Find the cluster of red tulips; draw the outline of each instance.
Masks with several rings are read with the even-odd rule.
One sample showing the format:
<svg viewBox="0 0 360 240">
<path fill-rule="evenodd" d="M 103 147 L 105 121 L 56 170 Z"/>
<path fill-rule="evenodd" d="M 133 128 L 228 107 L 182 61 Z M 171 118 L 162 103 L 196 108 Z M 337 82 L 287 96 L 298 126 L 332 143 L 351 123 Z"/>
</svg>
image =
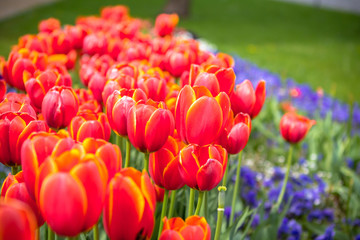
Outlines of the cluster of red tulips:
<svg viewBox="0 0 360 240">
<path fill-rule="evenodd" d="M 50 231 L 62 236 L 76 236 L 85 231 L 93 229 L 96 239 L 97 225 L 101 215 L 106 233 L 112 239 L 148 239 L 152 236 L 155 220 L 156 195 L 160 192 L 166 202 L 170 191 L 180 189 L 185 185 L 202 193 L 216 187 L 223 177 L 227 166 L 228 154 L 237 154 L 247 145 L 251 129 L 251 119 L 258 115 L 265 101 L 265 82 L 261 80 L 255 90 L 248 80 L 236 86 L 232 57 L 223 53 L 216 54 L 200 50 L 198 41 L 175 36 L 174 29 L 178 22 L 177 15 L 160 14 L 152 29 L 146 21 L 130 17 L 127 6 L 103 7 L 100 16 L 79 17 L 74 26 L 62 26 L 57 19 L 46 19 L 39 24 L 39 34 L 21 36 L 18 45 L 13 47 L 7 60 L 0 59 L 0 70 L 4 79 L 0 81 L 0 163 L 11 166 L 13 171 L 6 179 L 1 187 L 0 212 L 0 239 L 37 239 L 37 229 L 46 222 Z M 190 208 L 189 216 L 185 221 L 179 217 L 167 219 L 162 213 L 159 239 L 210 239 L 211 231 L 206 219 Z M 291 115 L 284 120 L 282 133 L 291 142 L 300 141 L 309 128 L 307 123 L 298 130 L 292 124 L 297 115 Z M 144 154 L 144 169 L 140 171 L 132 167 L 130 153 L 131 145 Z M 109 142 L 112 131 L 127 142 L 126 159 L 118 146 Z M 73 88 L 70 72 L 78 70 L 81 81 L 86 88 Z M 6 85 L 19 89 L 18 93 L 6 93 Z"/>
</svg>

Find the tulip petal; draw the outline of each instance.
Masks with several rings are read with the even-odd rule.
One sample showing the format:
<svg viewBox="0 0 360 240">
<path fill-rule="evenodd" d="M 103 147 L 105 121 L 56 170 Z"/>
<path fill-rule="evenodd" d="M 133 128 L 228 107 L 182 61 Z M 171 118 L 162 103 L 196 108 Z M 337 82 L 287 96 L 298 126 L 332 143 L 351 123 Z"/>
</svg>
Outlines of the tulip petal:
<svg viewBox="0 0 360 240">
<path fill-rule="evenodd" d="M 196 176 L 198 186 L 200 191 L 208 191 L 214 188 L 220 181 L 223 175 L 223 168 L 221 163 L 217 160 L 213 159 L 209 159 L 205 165 L 201 166 Z"/>
</svg>

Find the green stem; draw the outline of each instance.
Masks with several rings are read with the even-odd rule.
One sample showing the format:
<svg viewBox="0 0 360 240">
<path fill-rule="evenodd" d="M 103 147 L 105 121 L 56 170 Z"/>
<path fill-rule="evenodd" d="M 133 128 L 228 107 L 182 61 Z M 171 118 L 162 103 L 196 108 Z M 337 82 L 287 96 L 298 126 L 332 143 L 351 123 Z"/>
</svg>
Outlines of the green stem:
<svg viewBox="0 0 360 240">
<path fill-rule="evenodd" d="M 124 168 L 125 168 L 129 167 L 130 157 L 131 147 L 129 139 L 127 139 L 126 142 L 126 153 L 125 164 Z"/>
<path fill-rule="evenodd" d="M 273 212 L 277 212 L 282 202 L 285 192 L 288 180 L 291 164 L 292 159 L 293 145 L 291 144 L 289 148 L 288 156 L 287 161 L 287 169 L 284 181 L 283 182 L 280 194 L 278 197 L 276 204 L 274 205 Z"/>
<path fill-rule="evenodd" d="M 48 235 L 47 240 L 54 240 L 55 238 L 55 234 L 51 229 L 49 225 L 48 227 Z"/>
<path fill-rule="evenodd" d="M 116 144 L 119 148 L 120 150 L 120 154 L 123 155 L 122 152 L 122 145 L 123 139 L 120 135 L 116 135 Z"/>
<path fill-rule="evenodd" d="M 175 203 L 176 191 L 178 190 L 172 190 L 171 192 L 170 201 L 170 205 L 168 217 L 169 219 L 173 217 L 172 216 L 174 215 L 174 207 Z"/>
<path fill-rule="evenodd" d="M 214 240 L 219 240 L 220 238 L 221 229 L 222 225 L 222 221 L 224 213 L 225 197 L 225 195 L 226 187 L 222 186 L 218 188 L 219 192 L 218 199 L 217 219 L 216 229 L 215 234 Z"/>
<path fill-rule="evenodd" d="M 11 167 L 11 172 L 13 176 L 17 174 L 18 172 L 18 168 L 16 165 Z"/>
<path fill-rule="evenodd" d="M 79 235 L 72 237 L 67 237 L 68 240 L 78 240 L 79 239 Z"/>
<path fill-rule="evenodd" d="M 205 192 L 204 201 L 204 216 L 206 220 L 208 216 L 208 192 Z"/>
<path fill-rule="evenodd" d="M 229 160 L 226 166 L 226 169 L 224 174 L 223 179 L 222 185 L 225 186 L 226 186 L 228 172 L 229 166 Z M 230 161 L 230 155 L 229 153 L 228 158 Z"/>
<path fill-rule="evenodd" d="M 191 216 L 192 214 L 193 216 L 194 202 L 195 194 L 195 190 L 191 188 L 190 187 L 190 192 L 189 205 L 187 217 Z"/>
<path fill-rule="evenodd" d="M 95 240 L 99 240 L 99 232 L 98 223 L 96 223 L 93 228 L 93 239 Z"/>
<path fill-rule="evenodd" d="M 149 153 L 144 153 L 144 168 L 142 169 L 146 170 L 147 173 L 149 170 Z"/>
<path fill-rule="evenodd" d="M 240 182 L 240 174 L 242 158 L 242 151 L 241 151 L 238 156 L 238 162 L 236 174 L 236 179 L 233 193 L 231 209 L 230 220 L 230 225 L 232 224 L 234 220 L 235 210 L 235 206 L 238 193 L 238 190 Z"/>
<path fill-rule="evenodd" d="M 199 191 L 198 201 L 197 206 L 195 212 L 194 216 L 195 215 L 199 215 L 201 208 L 203 200 L 204 194 L 204 192 L 203 191 Z"/>
<path fill-rule="evenodd" d="M 161 214 L 159 226 L 158 237 L 159 240 L 163 227 L 163 219 L 165 216 L 165 214 L 167 209 L 168 199 L 169 199 L 168 194 L 169 194 L 169 190 L 165 189 L 163 202 Z"/>
</svg>

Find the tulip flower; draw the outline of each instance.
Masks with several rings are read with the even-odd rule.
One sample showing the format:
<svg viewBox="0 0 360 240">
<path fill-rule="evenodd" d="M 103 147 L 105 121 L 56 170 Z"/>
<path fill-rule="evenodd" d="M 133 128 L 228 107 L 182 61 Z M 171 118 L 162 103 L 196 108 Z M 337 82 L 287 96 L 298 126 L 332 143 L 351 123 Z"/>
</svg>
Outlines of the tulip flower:
<svg viewBox="0 0 360 240">
<path fill-rule="evenodd" d="M 238 113 L 235 118 L 231 115 L 230 119 L 229 119 L 228 124 L 224 129 L 218 140 L 218 144 L 222 145 L 226 149 L 229 154 L 236 154 L 240 152 L 246 145 L 248 141 L 250 135 L 251 129 L 251 119 L 248 114 Z"/>
<path fill-rule="evenodd" d="M 67 127 L 74 116 L 75 117 L 78 111 L 78 100 L 74 91 L 71 87 L 61 86 L 55 86 L 48 91 L 45 96 L 43 100 L 42 107 L 42 113 L 44 118 L 49 127 L 56 129 L 63 128 Z"/>
<path fill-rule="evenodd" d="M 187 49 L 188 50 L 184 50 L 175 49 L 167 51 L 167 52 L 164 59 L 166 68 L 172 75 L 176 77 L 180 77 L 183 73 L 183 72 L 191 70 L 190 69 L 191 63 L 195 61 L 195 54 L 191 51 Z"/>
<path fill-rule="evenodd" d="M 178 154 L 180 150 L 177 141 L 172 137 L 170 135 L 165 145 L 159 150 L 150 154 L 149 159 L 149 172 L 151 177 L 157 185 L 164 188 L 168 190 L 174 190 L 182 188 L 184 186 L 184 182 L 181 177 L 179 170 L 179 158 Z"/>
<path fill-rule="evenodd" d="M 31 102 L 36 108 L 41 109 L 42 105 L 42 102 L 44 98 L 46 93 L 53 87 L 56 85 L 57 86 L 65 85 L 66 86 L 70 86 L 72 85 L 71 78 L 66 78 L 61 75 L 55 70 L 45 70 L 45 71 L 41 73 L 35 78 L 24 78 L 25 88 L 31 100 Z"/>
<path fill-rule="evenodd" d="M 106 113 L 111 127 L 115 132 L 118 135 L 125 137 L 127 137 L 128 133 L 128 129 L 127 124 L 129 114 L 132 107 L 139 101 L 145 102 L 147 99 L 146 95 L 141 89 L 131 90 L 122 89 L 114 92 L 108 97 L 106 104 Z"/>
<path fill-rule="evenodd" d="M 191 143 L 201 145 L 205 145 L 213 143 L 218 138 L 221 131 L 226 124 L 230 114 L 230 101 L 227 95 L 223 92 L 213 98 L 211 94 L 205 87 L 191 87 L 187 85 L 182 88 L 178 96 L 175 109 L 176 128 L 182 140 L 186 143 Z"/>
<path fill-rule="evenodd" d="M 204 217 L 194 216 L 187 217 L 185 221 L 178 217 L 169 219 L 168 220 L 165 216 L 164 220 L 163 218 L 164 226 L 163 230 L 160 236 L 160 240 L 190 240 L 194 239 L 201 240 L 211 240 L 211 230 L 209 225 Z"/>
<path fill-rule="evenodd" d="M 308 118 L 299 115 L 294 112 L 289 112 L 285 114 L 284 114 L 280 122 L 280 132 L 284 139 L 290 143 L 297 143 L 301 141 L 306 135 L 307 133 L 310 129 L 316 122 L 316 121 L 308 119 Z"/>
<path fill-rule="evenodd" d="M 4 164 L 4 165 L 13 166 L 21 165 L 21 158 L 20 160 L 21 148 L 23 143 L 31 133 L 36 132 L 49 130 L 44 121 L 36 120 L 33 117 L 26 113 L 16 112 L 8 112 L 0 115 L 0 153 L 0 162 Z"/>
<path fill-rule="evenodd" d="M 107 117 L 103 112 L 98 114 L 94 113 L 88 112 L 83 112 L 79 113 L 79 115 L 74 117 L 71 121 L 69 125 L 69 131 L 73 139 L 80 142 L 84 141 L 84 139 L 90 137 L 103 139 L 107 141 L 110 139 L 111 129 Z"/>
<path fill-rule="evenodd" d="M 39 32 L 45 32 L 50 33 L 54 31 L 55 30 L 59 30 L 61 27 L 60 21 L 58 19 L 54 18 L 47 18 L 49 19 L 42 20 L 39 24 L 38 26 Z"/>
<path fill-rule="evenodd" d="M 103 218 L 103 222 L 105 230 L 110 239 L 134 239 L 138 238 L 145 239 L 150 239 L 153 231 L 154 223 L 154 217 L 156 202 L 155 191 L 147 172 L 143 171 L 142 173 L 134 168 L 124 168 L 112 178 L 108 186 L 105 200 Z"/>
<path fill-rule="evenodd" d="M 30 207 L 26 204 L 22 202 L 15 199 L 8 199 L 0 198 L 0 238 L 5 240 L 9 239 L 16 240 L 33 240 L 37 239 L 36 234 L 37 227 L 36 220 L 35 216 Z"/>
<path fill-rule="evenodd" d="M 153 77 L 152 77 L 145 79 L 143 78 L 139 79 L 137 83 L 139 88 L 143 90 L 146 93 L 147 97 L 155 101 L 164 101 L 168 91 L 165 79 L 161 78 Z"/>
<path fill-rule="evenodd" d="M 129 10 L 127 6 L 119 5 L 115 6 L 110 6 L 104 7 L 101 11 L 101 16 L 104 20 L 105 19 L 115 22 L 120 22 L 124 20 L 128 17 L 128 14 Z"/>
<path fill-rule="evenodd" d="M 164 104 L 160 103 L 158 109 L 152 105 L 150 105 L 148 100 L 147 104 L 141 103 L 136 103 L 131 109 L 128 116 L 127 123 L 127 130 L 129 139 L 133 146 L 142 152 L 148 153 L 157 151 L 165 144 L 169 136 L 173 133 L 174 129 L 174 118 L 171 112 L 163 107 Z"/>
<path fill-rule="evenodd" d="M 227 153 L 225 149 L 218 145 L 212 145 L 200 146 L 193 144 L 187 146 L 180 151 L 179 163 L 180 163 L 179 167 L 181 176 L 185 183 L 187 185 L 191 188 L 196 189 L 200 191 L 208 191 L 212 189 L 219 183 L 223 176 L 226 168 L 227 162 Z"/>
<path fill-rule="evenodd" d="M 6 84 L 5 80 L 1 79 L 0 80 L 0 102 L 4 100 L 6 92 Z"/>
<path fill-rule="evenodd" d="M 176 14 L 161 14 L 157 16 L 155 23 L 155 28 L 154 26 L 155 33 L 159 36 L 163 37 L 167 35 L 171 35 L 174 29 L 178 23 L 179 19 L 178 15 Z"/>
<path fill-rule="evenodd" d="M 49 39 L 50 37 L 51 49 L 53 54 L 66 54 L 72 50 L 73 46 L 72 47 L 72 42 L 70 36 L 66 35 L 66 33 L 62 30 L 55 30 L 50 34 Z"/>
<path fill-rule="evenodd" d="M 5 199 L 9 198 L 16 199 L 25 203 L 31 208 L 36 217 L 37 221 L 37 225 L 39 226 L 43 225 L 44 221 L 37 206 L 35 201 L 34 200 L 30 195 L 27 189 L 26 185 L 24 181 L 23 173 L 22 171 L 18 172 L 15 176 L 10 173 L 9 173 L 7 178 L 4 181 L 1 190 L 1 197 L 4 197 Z"/>
<path fill-rule="evenodd" d="M 265 81 L 261 80 L 254 91 L 253 86 L 249 80 L 245 80 L 245 81 L 237 85 L 236 84 L 236 88 L 230 97 L 232 110 L 233 110 L 235 115 L 240 112 L 249 114 L 250 118 L 255 118 L 260 112 L 265 101 L 266 92 L 265 87 Z"/>
<path fill-rule="evenodd" d="M 15 93 L 10 93 L 6 94 L 5 98 L 0 104 L 0 114 L 3 114 L 11 112 L 16 113 L 21 113 L 24 118 L 35 120 L 36 118 L 36 112 L 32 106 L 30 104 L 30 100 L 26 95 Z"/>
<path fill-rule="evenodd" d="M 95 155 L 86 153 L 81 144 L 76 144 L 69 150 L 64 150 L 59 143 L 52 153 L 51 157 L 46 159 L 39 170 L 39 174 L 37 179 L 38 193 L 38 203 L 42 214 L 51 229 L 57 234 L 65 236 L 75 236 L 84 231 L 88 230 L 98 222 L 102 209 L 105 197 L 108 174 L 105 165 L 101 159 Z"/>
</svg>

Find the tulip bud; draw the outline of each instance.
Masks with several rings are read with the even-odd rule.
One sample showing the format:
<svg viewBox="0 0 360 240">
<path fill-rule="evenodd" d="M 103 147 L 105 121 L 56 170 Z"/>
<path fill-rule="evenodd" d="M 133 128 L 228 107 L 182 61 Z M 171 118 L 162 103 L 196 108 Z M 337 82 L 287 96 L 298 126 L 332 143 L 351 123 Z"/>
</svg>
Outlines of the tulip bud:
<svg viewBox="0 0 360 240">
<path fill-rule="evenodd" d="M 310 129 L 316 122 L 315 120 L 311 120 L 303 116 L 298 115 L 294 112 L 289 112 L 285 114 L 284 114 L 280 122 L 280 132 L 284 139 L 290 143 L 294 144 L 299 142 L 305 137 L 307 133 Z"/>
</svg>

